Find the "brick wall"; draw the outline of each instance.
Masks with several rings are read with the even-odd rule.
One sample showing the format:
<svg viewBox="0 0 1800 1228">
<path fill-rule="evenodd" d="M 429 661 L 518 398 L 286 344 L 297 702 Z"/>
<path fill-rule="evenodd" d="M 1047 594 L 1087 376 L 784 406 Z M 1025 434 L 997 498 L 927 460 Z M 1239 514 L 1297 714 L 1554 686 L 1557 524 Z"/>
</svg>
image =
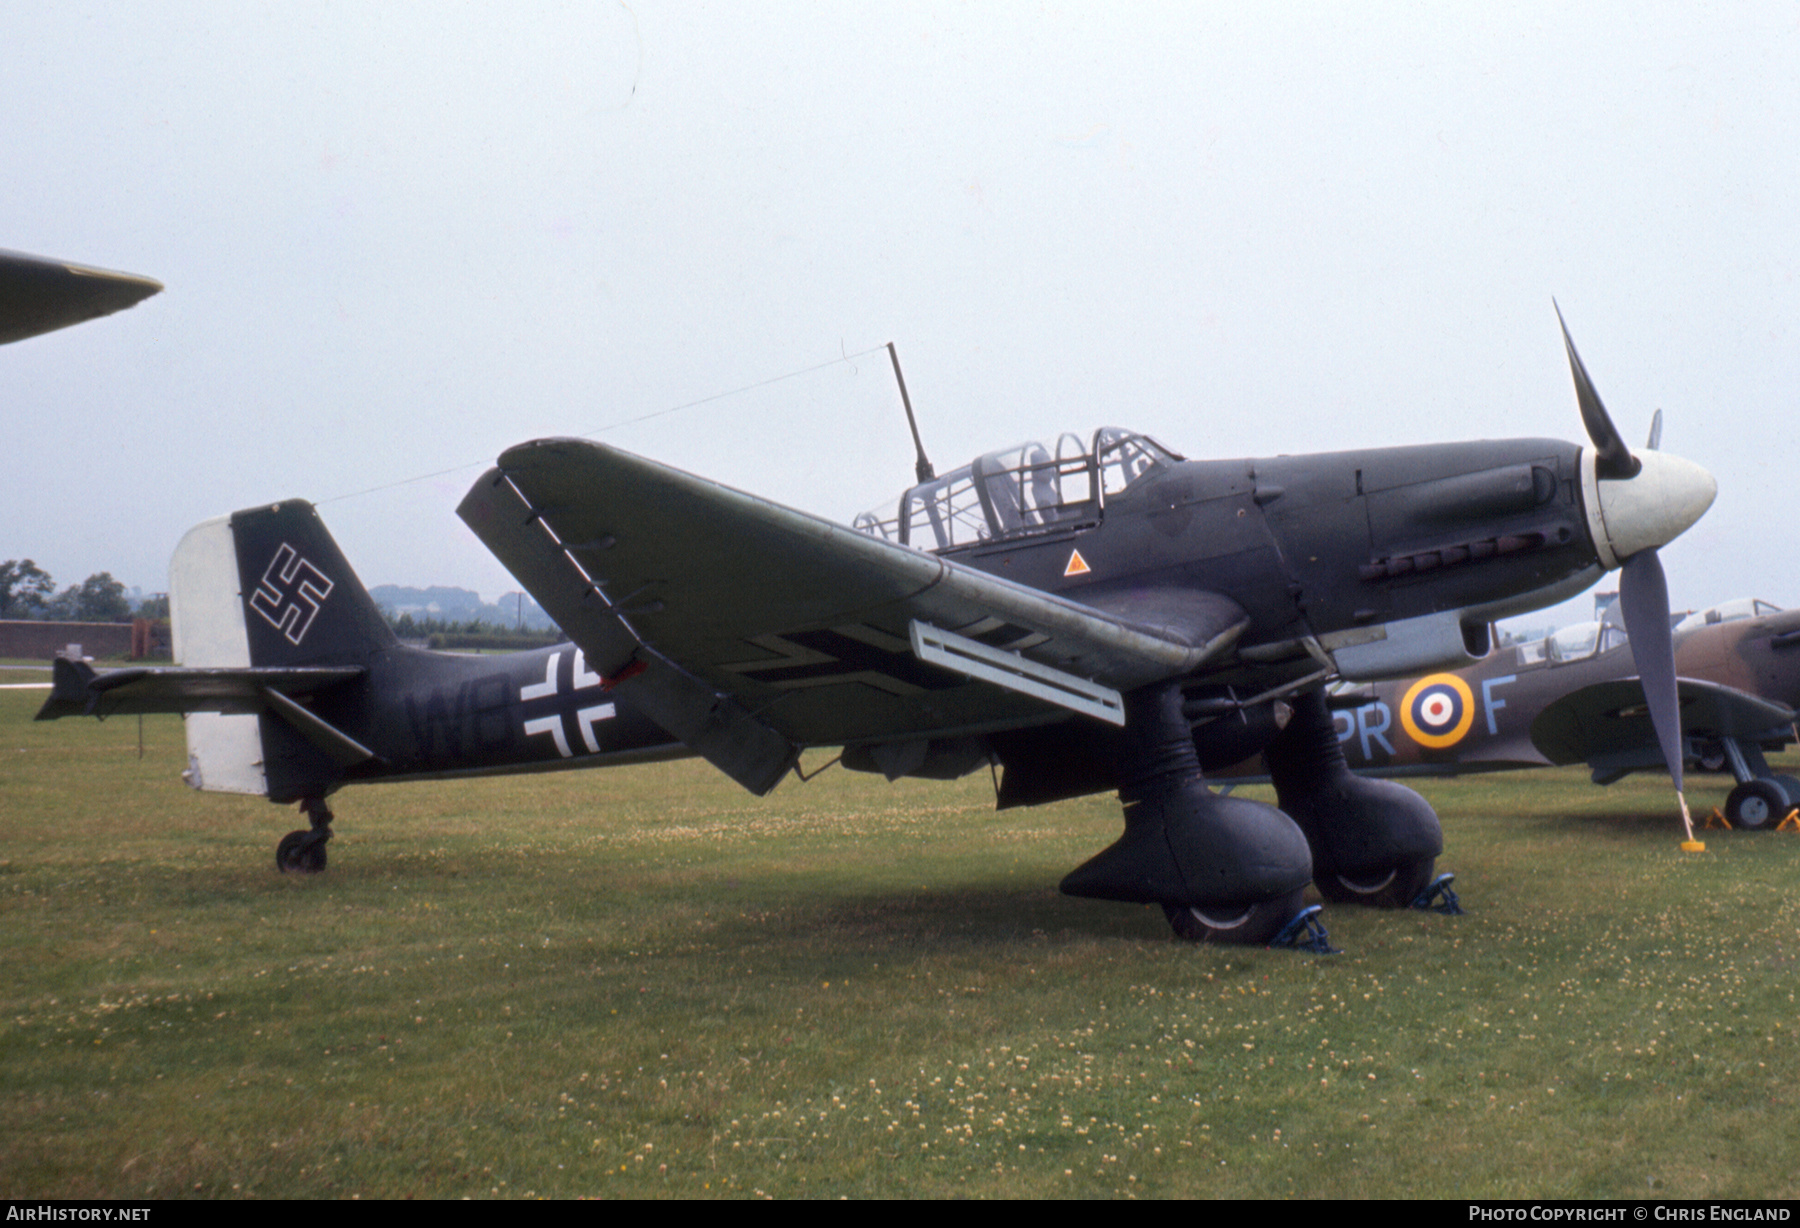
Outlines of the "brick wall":
<svg viewBox="0 0 1800 1228">
<path fill-rule="evenodd" d="M 50 660 L 71 643 L 80 643 L 84 655 L 98 658 L 126 656 L 131 650 L 133 625 L 129 623 L 58 622 L 23 620 L 0 620 L 0 657 Z"/>
</svg>

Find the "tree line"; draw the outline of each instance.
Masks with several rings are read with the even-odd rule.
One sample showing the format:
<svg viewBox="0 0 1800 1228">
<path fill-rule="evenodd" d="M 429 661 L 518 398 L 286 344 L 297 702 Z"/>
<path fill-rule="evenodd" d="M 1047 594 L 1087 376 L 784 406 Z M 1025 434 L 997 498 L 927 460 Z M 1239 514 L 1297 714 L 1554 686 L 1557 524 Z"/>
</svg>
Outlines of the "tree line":
<svg viewBox="0 0 1800 1228">
<path fill-rule="evenodd" d="M 0 619 L 90 622 L 126 622 L 138 617 L 162 621 L 170 616 L 167 594 L 154 594 L 133 607 L 123 584 L 106 572 L 96 573 L 80 583 L 57 591 L 53 578 L 30 559 L 0 562 Z M 383 605 L 382 614 L 401 638 L 427 640 L 434 647 L 506 647 L 554 643 L 561 637 L 556 629 L 521 630 L 510 624 L 482 619 L 453 620 L 397 614 Z"/>
<path fill-rule="evenodd" d="M 93 622 L 127 622 L 134 618 L 167 619 L 168 601 L 166 594 L 155 594 L 133 607 L 124 585 L 106 572 L 95 573 L 79 584 L 57 591 L 53 578 L 30 559 L 0 562 L 0 619 Z"/>
<path fill-rule="evenodd" d="M 541 646 L 558 642 L 563 636 L 555 629 L 519 629 L 512 625 L 480 619 L 450 620 L 431 617 L 416 618 L 410 613 L 396 614 L 384 605 L 381 611 L 397 635 L 404 639 L 424 640 L 433 649 L 506 649 Z"/>
</svg>

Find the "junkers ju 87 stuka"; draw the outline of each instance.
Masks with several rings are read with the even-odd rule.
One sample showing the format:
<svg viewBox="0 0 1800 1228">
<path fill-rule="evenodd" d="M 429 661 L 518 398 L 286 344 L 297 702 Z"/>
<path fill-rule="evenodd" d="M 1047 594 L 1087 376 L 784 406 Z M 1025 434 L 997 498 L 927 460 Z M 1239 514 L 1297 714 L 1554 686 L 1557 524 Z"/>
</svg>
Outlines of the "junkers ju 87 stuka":
<svg viewBox="0 0 1800 1228">
<path fill-rule="evenodd" d="M 1062 881 L 1071 895 L 1160 904 L 1182 936 L 1256 944 L 1296 929 L 1309 881 L 1328 898 L 1405 907 L 1431 884 L 1443 837 L 1432 807 L 1407 787 L 1347 771 L 1325 687 L 1469 665 L 1487 656 L 1492 620 L 1560 602 L 1621 567 L 1624 613 L 1639 653 L 1669 653 L 1667 603 L 1658 552 L 1711 505 L 1714 479 L 1692 462 L 1623 444 L 1570 343 L 1566 347 L 1590 443 L 1516 439 L 1233 460 L 1188 459 L 1150 437 L 1116 427 L 993 452 L 939 477 L 919 449 L 915 484 L 880 509 L 842 526 L 582 438 L 536 440 L 507 450 L 464 498 L 458 513 L 568 635 L 567 645 L 504 656 L 454 656 L 400 646 L 311 507 L 299 500 L 251 509 L 194 528 L 175 553 L 170 584 L 180 669 L 96 672 L 65 663 L 42 715 L 186 712 L 191 784 L 299 803 L 312 822 L 280 842 L 283 869 L 320 870 L 331 831 L 326 796 L 357 782 L 596 766 L 676 754 L 699 754 L 756 795 L 771 791 L 812 747 L 840 748 L 848 769 L 945 779 L 994 763 L 1002 808 L 1116 790 L 1125 831 Z M 1279 806 L 1214 792 L 1208 772 L 1263 752 Z M 1672 693 L 1649 700 L 1660 724 L 1674 719 Z"/>
</svg>

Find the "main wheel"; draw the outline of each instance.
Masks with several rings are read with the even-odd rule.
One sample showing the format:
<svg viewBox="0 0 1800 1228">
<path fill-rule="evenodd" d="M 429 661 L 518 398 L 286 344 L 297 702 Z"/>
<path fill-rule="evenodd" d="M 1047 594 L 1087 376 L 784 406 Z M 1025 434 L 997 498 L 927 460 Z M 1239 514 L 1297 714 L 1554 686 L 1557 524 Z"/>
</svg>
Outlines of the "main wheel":
<svg viewBox="0 0 1800 1228">
<path fill-rule="evenodd" d="M 1782 809 L 1781 814 L 1778 818 L 1784 818 L 1790 810 L 1800 805 L 1800 780 L 1790 775 L 1782 775 L 1778 774 L 1770 778 L 1782 788 L 1788 800 L 1789 805 Z"/>
<path fill-rule="evenodd" d="M 325 845 L 323 840 L 309 842 L 308 838 L 314 833 L 308 830 L 297 830 L 287 834 L 279 843 L 276 853 L 276 863 L 278 870 L 284 873 L 317 874 L 325 869 L 327 860 Z"/>
<path fill-rule="evenodd" d="M 1381 908 L 1407 908 L 1430 883 L 1435 865 L 1434 856 L 1403 861 L 1383 870 L 1353 875 L 1326 873 L 1315 877 L 1315 885 L 1324 899 L 1332 903 L 1352 903 Z"/>
<path fill-rule="evenodd" d="M 1304 891 L 1300 889 L 1261 903 L 1247 906 L 1201 907 L 1163 904 L 1165 914 L 1176 935 L 1184 940 L 1251 945 L 1267 943 L 1301 910 Z"/>
<path fill-rule="evenodd" d="M 1769 829 L 1779 823 L 1792 808 L 1785 790 L 1773 780 L 1758 778 L 1737 785 L 1728 795 L 1724 809 L 1727 820 L 1735 827 L 1753 831 Z"/>
</svg>

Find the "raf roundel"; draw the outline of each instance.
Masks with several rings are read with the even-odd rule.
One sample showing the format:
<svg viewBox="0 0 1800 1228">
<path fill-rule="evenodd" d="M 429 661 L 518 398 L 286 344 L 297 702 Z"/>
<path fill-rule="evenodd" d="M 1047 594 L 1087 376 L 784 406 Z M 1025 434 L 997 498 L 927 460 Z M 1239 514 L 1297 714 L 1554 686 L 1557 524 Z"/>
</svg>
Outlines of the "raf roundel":
<svg viewBox="0 0 1800 1228">
<path fill-rule="evenodd" d="M 1400 706 L 1401 722 L 1407 734 L 1421 746 L 1432 750 L 1452 747 L 1462 740 L 1472 726 L 1475 707 L 1471 690 L 1464 680 L 1452 674 L 1434 674 L 1419 680 L 1406 693 Z"/>
</svg>

